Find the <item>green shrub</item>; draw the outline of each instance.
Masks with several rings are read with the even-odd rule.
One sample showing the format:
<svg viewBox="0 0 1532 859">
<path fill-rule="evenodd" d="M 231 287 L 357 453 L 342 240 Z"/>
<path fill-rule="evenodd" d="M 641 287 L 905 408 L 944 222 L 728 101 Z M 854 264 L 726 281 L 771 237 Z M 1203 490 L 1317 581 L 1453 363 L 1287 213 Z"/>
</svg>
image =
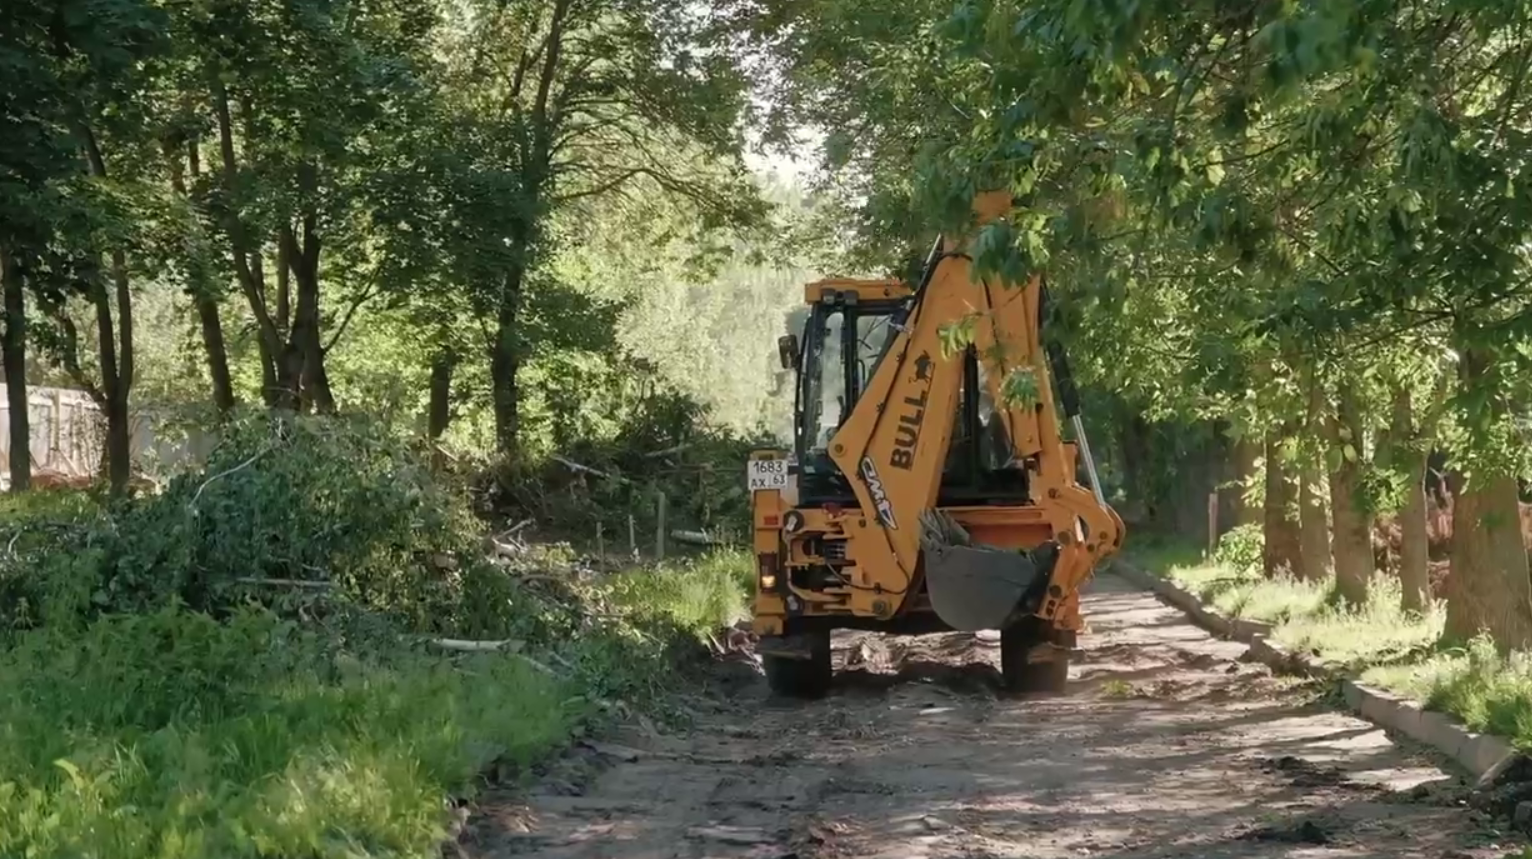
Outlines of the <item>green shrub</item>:
<svg viewBox="0 0 1532 859">
<path fill-rule="evenodd" d="M 0 559 L 0 618 L 6 630 L 79 623 L 102 611 L 152 611 L 174 600 L 215 615 L 252 601 L 311 617 L 327 615 L 340 603 L 380 614 L 405 629 L 441 634 L 555 639 L 560 630 L 544 626 L 534 598 L 483 557 L 479 547 L 481 526 L 463 494 L 441 484 L 426 462 L 385 428 L 365 418 L 274 418 L 259 414 L 227 424 L 204 470 L 175 477 L 160 495 L 106 505 L 50 500 L 41 510 L 5 523 L 15 541 Z"/>
<path fill-rule="evenodd" d="M 701 416 L 681 406 L 665 409 L 650 423 L 641 423 L 605 442 L 584 441 L 569 446 L 560 457 L 535 462 L 519 461 L 490 468 L 481 480 L 488 504 L 514 518 L 531 517 L 540 527 L 580 541 L 591 541 L 599 521 L 611 548 L 626 543 L 630 515 L 639 539 L 646 542 L 657 526 L 657 493 L 667 497 L 667 527 L 703 530 L 725 539 L 739 539 L 749 531 L 751 498 L 744 480 L 745 464 L 752 450 L 777 447 L 778 443 L 762 436 L 745 437 L 701 423 Z"/>
<path fill-rule="evenodd" d="M 706 653 L 699 644 L 711 634 L 748 616 L 753 570 L 748 553 L 736 550 L 717 550 L 703 556 L 617 574 L 599 588 L 598 600 L 608 604 L 624 623 L 587 631 L 580 636 L 580 645 L 567 658 L 576 664 L 583 684 L 597 696 L 652 704 L 659 694 L 685 680 L 677 672 L 701 660 Z"/>
<path fill-rule="evenodd" d="M 1262 569 L 1264 544 L 1264 535 L 1261 525 L 1254 523 L 1248 523 L 1237 526 L 1219 537 L 1212 561 L 1234 572 L 1242 574 L 1257 573 Z"/>
</svg>

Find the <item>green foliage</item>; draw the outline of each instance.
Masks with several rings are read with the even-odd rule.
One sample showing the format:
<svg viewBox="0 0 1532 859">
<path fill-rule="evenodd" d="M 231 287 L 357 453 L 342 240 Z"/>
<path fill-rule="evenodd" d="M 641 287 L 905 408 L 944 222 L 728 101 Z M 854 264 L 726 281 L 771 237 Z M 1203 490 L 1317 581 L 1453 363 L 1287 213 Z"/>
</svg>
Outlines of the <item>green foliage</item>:
<svg viewBox="0 0 1532 859">
<path fill-rule="evenodd" d="M 625 549 L 631 515 L 641 548 L 649 545 L 657 523 L 659 493 L 667 501 L 667 528 L 703 531 L 722 539 L 741 539 L 748 529 L 750 499 L 743 480 L 743 467 L 751 450 L 777 447 L 779 442 L 763 432 L 748 436 L 708 424 L 704 409 L 691 399 L 663 389 L 629 402 L 624 413 L 603 418 L 611 434 L 590 432 L 546 460 L 523 460 L 489 472 L 494 484 L 486 489 L 487 502 L 514 518 L 530 517 L 543 528 L 589 544 L 599 522 L 610 550 Z"/>
<path fill-rule="evenodd" d="M 1370 583 L 1367 603 L 1350 609 L 1334 599 L 1334 578 L 1313 581 L 1265 577 L 1257 564 L 1240 570 L 1216 559 L 1210 563 L 1151 563 L 1147 568 L 1187 589 L 1222 616 L 1273 623 L 1272 639 L 1291 651 L 1311 653 L 1320 660 L 1357 673 L 1396 672 L 1407 669 L 1377 667 L 1428 665 L 1446 617 L 1440 606 L 1432 606 L 1423 614 L 1402 611 L 1399 580 L 1379 576 Z"/>
<path fill-rule="evenodd" d="M 579 713 L 564 704 L 568 689 L 513 657 L 483 656 L 460 665 L 399 651 L 384 663 L 361 657 L 332 638 L 258 609 L 240 609 L 224 623 L 171 606 L 152 614 L 109 616 L 78 633 L 49 630 L 28 633 L 0 662 L 0 853 L 41 857 L 91 855 L 134 857 L 271 856 L 422 855 L 435 849 L 450 823 L 443 796 L 471 792 L 478 774 L 491 763 L 526 768 L 568 737 Z"/>
<path fill-rule="evenodd" d="M 466 623 L 465 612 L 480 612 L 479 598 L 465 599 L 464 584 L 487 580 L 477 573 L 477 523 L 464 500 L 436 482 L 426 464 L 391 433 L 370 419 L 277 418 L 258 415 L 227 424 L 203 471 L 180 474 L 161 493 L 135 503 L 90 510 L 75 508 L 15 524 L 16 550 L 0 563 L 0 582 L 19 590 L 12 624 L 23 628 L 91 616 L 101 611 L 150 610 L 177 599 L 195 610 L 218 612 L 251 599 L 302 603 L 314 595 L 310 589 L 275 582 L 310 582 L 420 631 L 456 629 Z"/>
<path fill-rule="evenodd" d="M 622 620 L 622 625 L 583 632 L 576 646 L 569 648 L 564 660 L 575 667 L 583 698 L 622 700 L 663 709 L 663 694 L 674 691 L 685 675 L 707 652 L 698 646 L 715 634 L 745 618 L 748 597 L 753 591 L 752 565 L 747 554 L 733 550 L 719 550 L 694 558 L 623 572 L 598 585 L 589 599 L 608 606 Z"/>
<path fill-rule="evenodd" d="M 478 528 L 460 491 L 443 482 L 385 427 L 362 420 L 254 417 L 228 424 L 206 470 L 180 475 L 158 496 L 106 503 L 81 493 L 43 492 L 4 499 L 10 549 L 0 582 L 9 597 L 0 678 L 0 853 L 39 856 L 423 855 L 436 850 L 452 819 L 445 798 L 470 795 L 486 767 L 522 773 L 621 700 L 644 706 L 685 678 L 703 637 L 741 618 L 750 582 L 748 557 L 734 551 L 586 582 L 554 557 L 530 557 L 531 570 L 491 563 L 478 553 Z M 510 653 L 447 659 L 426 650 L 419 634 L 511 639 Z M 290 580 L 328 584 L 323 589 L 293 588 Z"/>
<path fill-rule="evenodd" d="M 1520 750 L 1532 749 L 1532 658 L 1525 654 L 1502 655 L 1488 636 L 1478 636 L 1464 648 L 1443 652 L 1417 664 L 1376 669 L 1365 678 L 1421 700 L 1430 708 L 1447 712 L 1459 718 L 1469 729 L 1509 738 Z"/>
<path fill-rule="evenodd" d="M 977 237 L 975 263 L 991 273 L 1046 272 L 1055 304 L 1057 334 L 1070 345 L 1081 386 L 1119 395 L 1138 414 L 1179 424 L 1224 420 L 1237 434 L 1261 436 L 1286 424 L 1306 463 L 1331 453 L 1362 465 L 1361 507 L 1382 512 L 1398 506 L 1402 460 L 1387 449 L 1442 442 L 1462 469 L 1527 472 L 1528 460 L 1513 428 L 1524 405 L 1528 302 L 1525 239 L 1532 230 L 1532 202 L 1524 180 L 1525 25 L 1503 6 L 1284 3 L 1235 8 L 1168 3 L 1082 4 L 1068 0 L 905 4 L 893 15 L 854 0 L 797 6 L 781 26 L 782 115 L 830 130 L 821 162 L 857 230 L 858 250 L 887 268 L 939 230 L 964 230 L 975 189 L 1009 188 L 1016 200 L 1010 221 Z M 1362 438 L 1332 441 L 1326 429 L 1344 390 L 1356 392 Z M 1392 438 L 1389 405 L 1402 390 L 1413 398 L 1415 414 Z M 1452 382 L 1438 409 L 1434 389 L 1446 369 Z"/>
<path fill-rule="evenodd" d="M 1212 561 L 1241 575 L 1252 575 L 1261 571 L 1264 542 L 1263 528 L 1258 524 L 1239 525 L 1219 537 Z"/>
<path fill-rule="evenodd" d="M 1134 692 L 1132 685 L 1126 681 L 1119 678 L 1112 678 L 1102 685 L 1101 690 L 1102 696 L 1109 699 L 1123 700 L 1131 697 Z"/>
<path fill-rule="evenodd" d="M 1007 407 L 1023 409 L 1035 409 L 1041 402 L 1041 392 L 1038 373 L 1034 367 L 1019 367 L 1009 372 L 1002 382 L 1000 402 Z"/>
<path fill-rule="evenodd" d="M 714 550 L 698 559 L 682 561 L 678 566 L 670 565 L 648 568 L 617 578 L 612 584 L 611 597 L 614 603 L 631 611 L 636 621 L 672 624 L 692 636 L 700 637 L 744 619 L 748 616 L 747 598 L 754 590 L 753 557 L 742 549 Z"/>
<path fill-rule="evenodd" d="M 1368 599 L 1362 606 L 1352 609 L 1340 606 L 1331 590 L 1334 583 L 1325 582 L 1324 604 L 1319 610 L 1306 613 L 1293 613 L 1275 633 L 1276 642 L 1294 652 L 1318 652 L 1323 660 L 1360 672 L 1372 665 L 1417 661 L 1434 651 L 1444 626 L 1445 614 L 1441 606 L 1433 605 L 1424 613 L 1402 611 L 1401 586 L 1397 577 L 1377 577 L 1369 583 Z"/>
</svg>

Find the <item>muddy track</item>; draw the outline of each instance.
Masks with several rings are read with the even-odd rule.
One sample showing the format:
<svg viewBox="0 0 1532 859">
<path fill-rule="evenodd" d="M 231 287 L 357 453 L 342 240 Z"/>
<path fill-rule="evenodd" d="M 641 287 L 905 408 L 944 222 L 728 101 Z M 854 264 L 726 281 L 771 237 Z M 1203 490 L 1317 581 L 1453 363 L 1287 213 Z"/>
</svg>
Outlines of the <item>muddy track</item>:
<svg viewBox="0 0 1532 859">
<path fill-rule="evenodd" d="M 1147 594 L 1107 575 L 1095 581 L 1087 600 L 1088 631 L 1066 695 L 1015 700 L 999 696 L 998 649 L 983 637 L 951 635 L 896 639 L 851 634 L 837 640 L 838 682 L 830 698 L 809 704 L 774 702 L 759 679 L 746 678 L 707 702 L 692 731 L 681 737 L 635 730 L 572 756 L 528 793 L 486 797 L 460 842 L 464 854 L 482 859 L 531 856 L 555 859 L 637 859 L 899 857 L 1166 859 L 1173 857 L 1337 857 L 1499 859 L 1515 844 L 1467 806 L 1459 775 L 1419 749 L 1401 747 L 1368 723 L 1330 710 L 1308 690 L 1241 660 L 1244 645 L 1214 640 Z"/>
</svg>

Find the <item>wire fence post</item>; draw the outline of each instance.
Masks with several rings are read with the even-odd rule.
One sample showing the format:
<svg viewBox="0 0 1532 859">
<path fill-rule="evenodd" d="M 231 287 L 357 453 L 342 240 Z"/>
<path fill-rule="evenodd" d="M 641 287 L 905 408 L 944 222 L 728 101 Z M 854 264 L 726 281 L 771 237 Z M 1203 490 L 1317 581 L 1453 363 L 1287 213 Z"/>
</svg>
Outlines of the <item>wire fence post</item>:
<svg viewBox="0 0 1532 859">
<path fill-rule="evenodd" d="M 665 552 L 665 542 L 667 507 L 667 498 L 662 489 L 657 488 L 655 493 L 656 501 L 656 515 L 655 550 L 656 559 L 663 559 Z"/>
<path fill-rule="evenodd" d="M 1218 495 L 1215 491 L 1209 493 L 1207 503 L 1207 518 L 1208 534 L 1207 557 L 1212 558 L 1216 551 L 1218 539 Z"/>
</svg>

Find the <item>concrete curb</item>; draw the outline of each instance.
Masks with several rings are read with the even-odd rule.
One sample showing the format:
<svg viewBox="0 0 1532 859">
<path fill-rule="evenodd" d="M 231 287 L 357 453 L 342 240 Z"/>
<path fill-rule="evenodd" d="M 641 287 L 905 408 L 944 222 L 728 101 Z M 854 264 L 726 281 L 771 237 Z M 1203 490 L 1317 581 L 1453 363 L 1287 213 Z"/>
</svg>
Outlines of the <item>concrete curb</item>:
<svg viewBox="0 0 1532 859">
<path fill-rule="evenodd" d="M 1454 760 L 1474 777 L 1478 789 L 1490 786 L 1520 755 L 1505 738 L 1471 731 L 1443 713 L 1424 710 L 1419 703 L 1362 684 L 1343 676 L 1340 670 L 1304 654 L 1289 651 L 1269 640 L 1270 624 L 1225 618 L 1207 609 L 1195 595 L 1166 580 L 1114 558 L 1110 572 L 1143 589 L 1153 593 L 1169 605 L 1183 611 L 1196 624 L 1214 634 L 1250 645 L 1247 655 L 1280 673 L 1337 681 L 1348 709 L 1377 725 L 1435 749 Z"/>
</svg>

